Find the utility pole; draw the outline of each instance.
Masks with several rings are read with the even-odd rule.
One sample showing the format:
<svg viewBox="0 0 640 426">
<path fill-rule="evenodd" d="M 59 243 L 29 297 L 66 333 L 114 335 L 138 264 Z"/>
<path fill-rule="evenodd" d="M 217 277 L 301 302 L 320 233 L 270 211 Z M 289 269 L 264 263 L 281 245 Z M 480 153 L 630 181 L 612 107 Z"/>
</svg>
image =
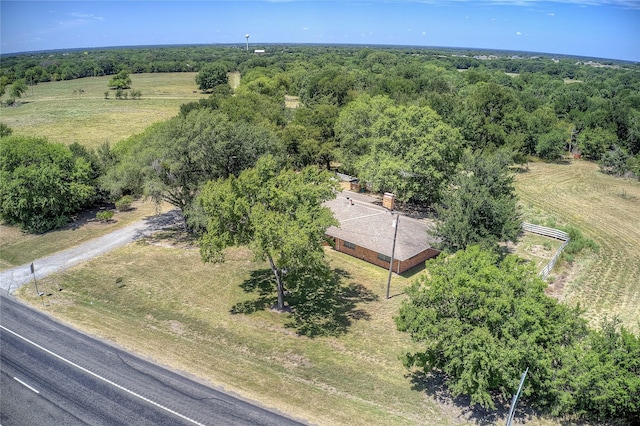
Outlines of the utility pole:
<svg viewBox="0 0 640 426">
<path fill-rule="evenodd" d="M 506 424 L 506 426 L 512 426 L 513 419 L 515 415 L 515 408 L 517 404 L 517 401 L 519 397 L 528 371 L 528 366 L 523 374 L 522 374 L 520 383 L 517 391 L 512 400 L 510 409 Z"/>
<path fill-rule="evenodd" d="M 390 286 L 393 268 L 393 264 L 395 251 L 396 243 L 397 232 L 399 224 L 399 219 L 400 215 L 396 213 L 396 219 L 391 223 L 394 228 L 394 235 L 392 249 L 390 262 L 388 279 L 386 293 L 386 299 L 390 299 Z M 393 212 L 392 215 L 393 218 Z"/>
</svg>

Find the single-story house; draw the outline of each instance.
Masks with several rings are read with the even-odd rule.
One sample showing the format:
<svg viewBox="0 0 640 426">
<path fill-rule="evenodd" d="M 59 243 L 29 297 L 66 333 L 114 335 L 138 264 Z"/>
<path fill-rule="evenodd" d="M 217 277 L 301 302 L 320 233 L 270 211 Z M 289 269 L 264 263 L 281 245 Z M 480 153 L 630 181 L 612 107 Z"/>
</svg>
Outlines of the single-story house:
<svg viewBox="0 0 640 426">
<path fill-rule="evenodd" d="M 377 199 L 360 194 L 345 191 L 338 194 L 336 199 L 325 202 L 325 206 L 329 207 L 340 224 L 340 227 L 331 226 L 326 233 L 333 241 L 335 250 L 342 252 L 387 269 L 390 267 L 395 229 L 394 224 L 398 219 L 398 225 L 392 271 L 399 274 L 439 254 L 438 250 L 432 247 L 435 239 L 426 233 L 431 225 L 425 221 L 411 218 L 397 213 L 373 203 Z"/>
</svg>

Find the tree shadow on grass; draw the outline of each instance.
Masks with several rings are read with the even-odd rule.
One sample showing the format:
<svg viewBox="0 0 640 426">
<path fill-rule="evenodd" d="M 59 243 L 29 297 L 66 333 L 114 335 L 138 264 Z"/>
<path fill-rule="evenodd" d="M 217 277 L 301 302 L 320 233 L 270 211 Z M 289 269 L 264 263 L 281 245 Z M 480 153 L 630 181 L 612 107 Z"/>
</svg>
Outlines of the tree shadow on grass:
<svg viewBox="0 0 640 426">
<path fill-rule="evenodd" d="M 464 421 L 480 425 L 504 424 L 509 413 L 511 401 L 495 395 L 493 399 L 496 405 L 496 409 L 484 408 L 476 404 L 472 406 L 470 397 L 465 395 L 453 396 L 447 385 L 447 375 L 438 371 L 426 373 L 422 371 L 414 371 L 405 376 L 410 380 L 413 390 L 426 393 L 440 404 L 456 407 L 460 413 L 459 418 Z M 536 417 L 543 415 L 544 413 L 528 406 L 525 400 L 519 400 L 514 414 L 514 424 L 520 424 L 530 422 Z M 591 422 L 577 419 L 555 418 L 559 423 L 566 426 L 571 425 L 596 425 Z"/>
<path fill-rule="evenodd" d="M 486 409 L 478 405 L 472 405 L 470 397 L 465 395 L 453 396 L 449 390 L 446 383 L 446 374 L 439 372 L 435 372 L 426 373 L 421 371 L 410 373 L 406 376 L 410 379 L 412 385 L 412 389 L 425 393 L 430 396 L 439 403 L 445 405 L 451 405 L 457 407 L 461 412 L 460 417 L 465 421 L 471 422 L 481 425 L 492 425 L 502 423 L 506 420 L 509 410 L 508 401 L 506 406 L 503 404 L 496 404 L 496 410 Z M 520 406 L 516 411 L 516 418 L 522 419 L 524 415 Z"/>
<path fill-rule="evenodd" d="M 238 314 L 240 313 L 247 314 L 266 309 L 278 301 L 275 294 L 276 286 L 272 271 L 269 269 L 253 270 L 249 278 L 239 285 L 245 293 L 258 293 L 258 298 L 253 300 L 249 300 L 235 304 L 230 311 L 233 314 Z"/>
<path fill-rule="evenodd" d="M 286 293 L 285 297 L 287 304 L 291 307 L 290 320 L 286 323 L 287 327 L 295 328 L 298 334 L 310 337 L 327 336 L 334 336 L 346 333 L 350 325 L 355 321 L 369 319 L 370 315 L 365 309 L 359 308 L 357 304 L 376 301 L 379 297 L 361 284 L 352 282 L 344 284 L 350 277 L 348 273 L 341 269 L 332 270 L 326 264 L 288 272 L 285 278 Z M 238 303 L 231 308 L 232 313 L 250 313 L 267 309 L 276 303 L 275 283 L 271 269 L 252 271 L 250 278 L 241 284 L 241 288 L 248 293 L 256 293 L 258 298 Z"/>
</svg>

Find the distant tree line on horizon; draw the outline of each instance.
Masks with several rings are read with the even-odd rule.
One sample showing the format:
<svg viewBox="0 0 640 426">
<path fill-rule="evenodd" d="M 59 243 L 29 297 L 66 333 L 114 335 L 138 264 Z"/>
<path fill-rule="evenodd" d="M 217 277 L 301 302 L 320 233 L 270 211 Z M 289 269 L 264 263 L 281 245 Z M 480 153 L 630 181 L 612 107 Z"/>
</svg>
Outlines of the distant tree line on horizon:
<svg viewBox="0 0 640 426">
<path fill-rule="evenodd" d="M 511 165 L 524 166 L 531 156 L 554 162 L 569 154 L 599 162 L 604 173 L 640 176 L 640 76 L 636 63 L 624 68 L 597 68 L 568 59 L 528 58 L 482 60 L 425 49 L 281 46 L 268 55 L 255 55 L 229 47 L 195 47 L 149 48 L 21 55 L 3 61 L 0 77 L 4 82 L 41 81 L 26 74 L 58 73 L 58 65 L 84 71 L 63 76 L 113 75 L 114 88 L 128 83 L 129 73 L 197 71 L 194 82 L 208 97 L 182 105 L 174 118 L 154 124 L 139 134 L 92 151 L 77 143 L 66 146 L 24 136 L 12 136 L 8 126 L 2 126 L 0 169 L 0 215 L 7 222 L 37 233 L 61 226 L 74 213 L 92 203 L 145 195 L 180 208 L 186 220 L 186 230 L 199 238 L 202 257 L 207 261 L 222 262 L 224 247 L 246 244 L 258 259 L 269 260 L 280 311 L 290 302 L 298 305 L 292 314 L 300 332 L 310 335 L 330 333 L 340 320 L 326 304 L 321 315 L 313 307 L 340 294 L 340 282 L 322 257 L 322 232 L 333 223 L 319 204 L 332 196 L 333 180 L 323 169 L 355 175 L 373 192 L 393 192 L 400 201 L 429 209 L 439 221 L 435 231 L 446 254 L 458 253 L 432 264 L 432 278 L 415 282 L 397 320 L 397 326 L 425 346 L 425 351 L 405 355 L 406 366 L 446 372 L 453 393 L 470 395 L 473 402 L 489 408 L 514 391 L 521 366 L 535 365 L 528 399 L 546 411 L 595 419 L 637 419 L 640 408 L 636 390 L 640 389 L 640 339 L 614 321 L 591 333 L 579 314 L 543 294 L 544 283 L 517 259 L 498 257 L 498 243 L 517 239 L 520 221 Z M 461 339 L 437 340 L 449 323 L 457 326 Z M 225 72 L 241 72 L 240 87 L 231 90 Z M 298 96 L 298 108 L 285 108 L 285 96 Z M 488 351 L 508 363 L 484 362 Z M 515 311 L 526 313 L 526 319 L 503 320 Z M 447 290 L 453 284 L 457 286 L 454 301 Z M 520 283 L 506 288 L 504 282 Z"/>
</svg>

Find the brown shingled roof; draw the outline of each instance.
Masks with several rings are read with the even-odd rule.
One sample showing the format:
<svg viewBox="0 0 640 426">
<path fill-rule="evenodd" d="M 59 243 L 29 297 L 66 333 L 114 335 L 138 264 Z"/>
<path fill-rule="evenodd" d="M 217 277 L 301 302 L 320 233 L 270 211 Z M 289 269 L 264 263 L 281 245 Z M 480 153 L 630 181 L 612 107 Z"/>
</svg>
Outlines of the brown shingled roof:
<svg viewBox="0 0 640 426">
<path fill-rule="evenodd" d="M 336 199 L 325 202 L 324 205 L 330 208 L 333 212 L 335 217 L 340 223 L 339 227 L 331 227 L 326 231 L 327 235 L 349 242 L 387 256 L 391 256 L 393 242 L 394 230 L 392 223 L 395 218 L 388 210 L 372 203 L 376 199 L 358 194 L 356 200 L 351 193 L 346 191 L 338 194 Z M 426 233 L 432 225 L 424 221 L 401 215 L 396 240 L 395 259 L 402 261 L 409 259 L 431 247 L 434 239 Z"/>
</svg>

